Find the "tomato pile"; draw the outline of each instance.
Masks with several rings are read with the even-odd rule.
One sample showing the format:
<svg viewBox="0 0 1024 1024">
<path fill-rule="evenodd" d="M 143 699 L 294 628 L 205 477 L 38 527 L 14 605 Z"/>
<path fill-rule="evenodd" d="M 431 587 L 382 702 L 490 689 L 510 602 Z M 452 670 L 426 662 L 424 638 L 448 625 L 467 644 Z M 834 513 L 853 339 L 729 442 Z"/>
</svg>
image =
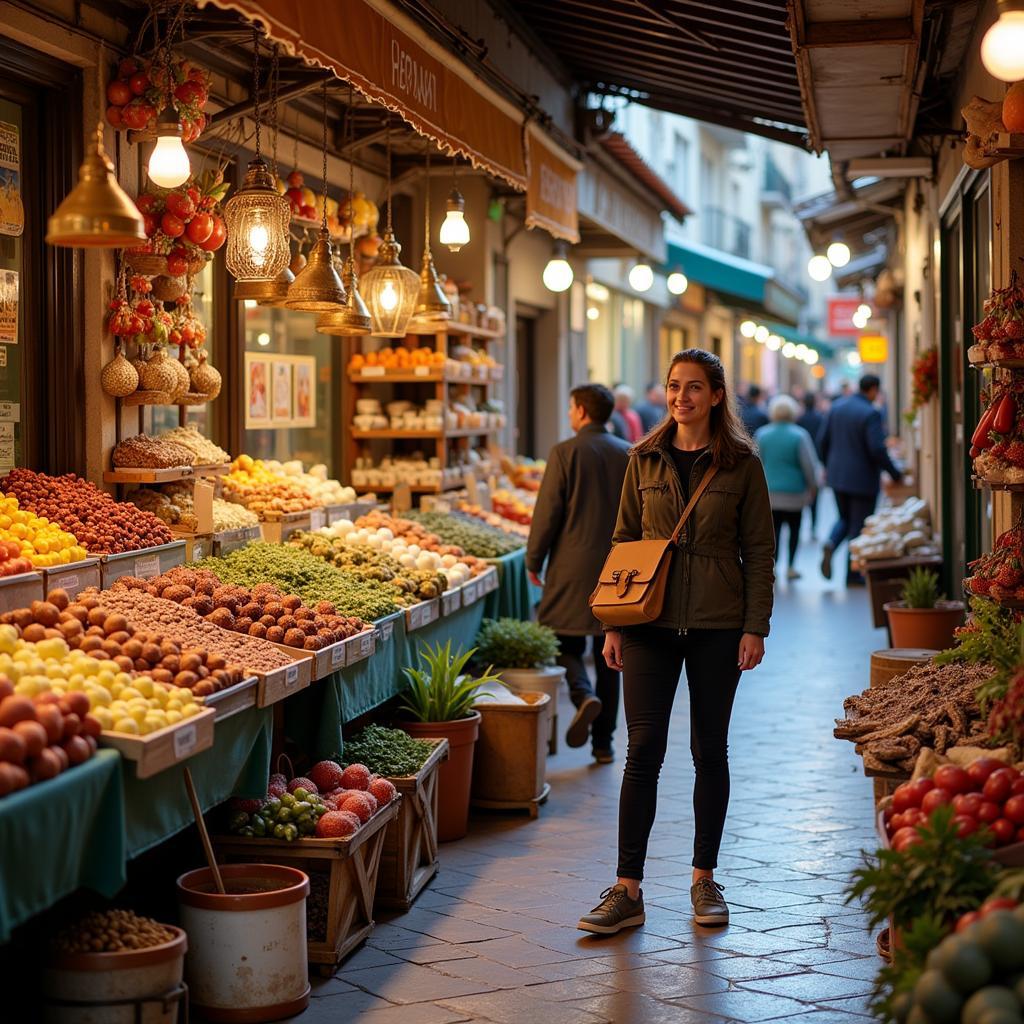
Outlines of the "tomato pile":
<svg viewBox="0 0 1024 1024">
<path fill-rule="evenodd" d="M 938 807 L 951 804 L 955 813 L 954 823 L 962 837 L 983 829 L 988 831 L 990 846 L 1000 847 L 1024 840 L 1024 776 L 1014 768 L 993 758 L 981 757 L 965 768 L 952 764 L 941 765 L 933 775 L 900 785 L 894 792 L 891 805 L 884 813 L 886 831 L 892 848 L 899 852 L 920 840 L 918 826 L 924 825 Z"/>
<path fill-rule="evenodd" d="M 117 129 L 145 130 L 155 128 L 157 115 L 167 101 L 168 95 L 182 125 L 184 143 L 191 143 L 197 140 L 206 125 L 204 110 L 209 94 L 209 76 L 206 71 L 184 60 L 172 61 L 169 69 L 163 66 L 153 67 L 153 61 L 126 57 L 118 63 L 116 74 L 107 85 L 107 122 Z"/>
<path fill-rule="evenodd" d="M 137 253 L 153 253 L 167 256 L 167 273 L 172 276 L 180 276 L 186 273 L 193 258 L 207 259 L 207 254 L 218 250 L 226 241 L 226 227 L 217 206 L 229 188 L 220 175 L 210 175 L 169 191 L 155 188 L 136 198 L 136 206 L 143 215 L 144 226 L 149 242 L 131 251 Z"/>
</svg>

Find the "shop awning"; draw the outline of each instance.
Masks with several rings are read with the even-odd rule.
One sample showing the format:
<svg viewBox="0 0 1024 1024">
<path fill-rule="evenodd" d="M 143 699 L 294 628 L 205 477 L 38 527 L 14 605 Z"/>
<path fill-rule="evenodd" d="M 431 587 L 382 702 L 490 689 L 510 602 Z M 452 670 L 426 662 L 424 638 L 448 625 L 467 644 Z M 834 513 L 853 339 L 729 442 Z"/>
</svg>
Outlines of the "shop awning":
<svg viewBox="0 0 1024 1024">
<path fill-rule="evenodd" d="M 612 132 L 600 138 L 600 145 L 609 153 L 653 195 L 661 202 L 665 211 L 681 222 L 693 212 L 660 175 L 652 169 L 624 135 L 618 132 Z"/>
<path fill-rule="evenodd" d="M 201 7 L 209 4 L 238 13 L 259 24 L 292 55 L 331 70 L 370 100 L 398 113 L 413 128 L 445 150 L 462 155 L 476 167 L 503 180 L 519 191 L 528 190 L 523 113 L 400 13 L 370 0 L 318 3 L 299 0 L 198 0 Z"/>
<path fill-rule="evenodd" d="M 796 345 L 802 344 L 817 351 L 822 357 L 832 357 L 835 352 L 835 346 L 831 343 L 797 330 L 790 326 L 765 320 L 764 324 L 771 332 Z"/>
<path fill-rule="evenodd" d="M 534 125 L 526 134 L 528 175 L 525 222 L 527 229 L 542 228 L 556 238 L 562 239 L 574 245 L 580 241 L 578 210 L 578 193 L 577 176 L 583 165 L 567 154 Z"/>
<path fill-rule="evenodd" d="M 690 279 L 719 294 L 724 301 L 765 312 L 793 325 L 797 323 L 805 298 L 779 281 L 772 268 L 693 242 L 669 242 L 667 249 L 666 273 L 678 268 Z"/>
</svg>

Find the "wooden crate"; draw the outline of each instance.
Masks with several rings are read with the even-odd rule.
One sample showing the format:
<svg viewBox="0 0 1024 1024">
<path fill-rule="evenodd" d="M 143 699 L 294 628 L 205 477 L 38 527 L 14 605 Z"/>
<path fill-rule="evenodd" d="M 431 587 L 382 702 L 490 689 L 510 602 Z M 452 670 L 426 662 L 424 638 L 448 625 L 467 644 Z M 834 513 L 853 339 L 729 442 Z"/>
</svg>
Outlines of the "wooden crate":
<svg viewBox="0 0 1024 1024">
<path fill-rule="evenodd" d="M 345 957 L 364 941 L 374 928 L 374 894 L 387 828 L 399 815 L 403 801 L 400 794 L 391 804 L 381 810 L 348 839 L 327 839 L 305 838 L 291 842 L 262 838 L 216 837 L 215 843 L 220 858 L 228 862 L 275 863 L 297 868 L 310 875 L 311 893 L 307 904 L 308 960 L 325 976 L 330 976 Z M 310 929 L 317 925 L 314 902 L 326 888 L 327 897 L 326 931 L 314 934 Z"/>
<path fill-rule="evenodd" d="M 174 567 L 184 564 L 186 551 L 185 541 L 173 541 L 166 544 L 143 548 L 118 554 L 102 555 L 101 560 L 101 580 L 103 589 L 109 589 L 117 579 L 127 576 L 132 576 L 147 579 L 161 575 Z"/>
<path fill-rule="evenodd" d="M 148 778 L 213 746 L 216 709 L 209 707 L 202 710 L 197 714 L 180 722 L 145 735 L 138 735 L 108 731 L 101 732 L 99 739 L 99 745 L 116 748 L 125 759 L 136 762 L 136 774 L 139 779 Z"/>
<path fill-rule="evenodd" d="M 215 721 L 220 721 L 231 716 L 256 705 L 258 680 L 255 676 L 244 679 L 241 682 L 207 696 L 203 700 L 204 706 L 212 708 L 216 711 Z"/>
<path fill-rule="evenodd" d="M 312 652 L 301 652 L 295 649 L 280 648 L 293 656 L 292 664 L 267 672 L 251 671 L 258 679 L 257 694 L 257 707 L 265 707 L 278 702 L 309 686 L 312 681 Z"/>
<path fill-rule="evenodd" d="M 419 772 L 412 776 L 389 778 L 403 798 L 398 816 L 388 827 L 377 882 L 376 898 L 380 905 L 408 910 L 417 896 L 438 871 L 437 811 L 438 807 L 438 770 L 440 763 L 448 758 L 448 739 L 436 739 L 433 751 Z"/>
</svg>

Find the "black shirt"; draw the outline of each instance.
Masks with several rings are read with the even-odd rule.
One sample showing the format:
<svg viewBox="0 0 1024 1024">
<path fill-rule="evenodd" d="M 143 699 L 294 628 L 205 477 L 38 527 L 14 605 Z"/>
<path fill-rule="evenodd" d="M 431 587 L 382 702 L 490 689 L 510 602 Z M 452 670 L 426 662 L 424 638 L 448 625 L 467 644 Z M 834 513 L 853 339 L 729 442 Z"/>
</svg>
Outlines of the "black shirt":
<svg viewBox="0 0 1024 1024">
<path fill-rule="evenodd" d="M 706 451 L 707 447 L 692 451 L 686 451 L 669 444 L 668 451 L 671 456 L 680 479 L 684 501 L 688 502 L 690 495 L 690 479 L 693 468 L 698 458 Z"/>
</svg>

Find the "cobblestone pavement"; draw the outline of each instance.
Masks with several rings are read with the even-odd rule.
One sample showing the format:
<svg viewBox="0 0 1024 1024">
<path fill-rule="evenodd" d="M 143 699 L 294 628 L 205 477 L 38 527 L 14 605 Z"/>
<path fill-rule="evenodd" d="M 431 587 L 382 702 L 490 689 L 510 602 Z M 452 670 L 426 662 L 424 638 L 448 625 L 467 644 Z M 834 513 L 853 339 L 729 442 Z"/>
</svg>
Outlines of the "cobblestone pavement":
<svg viewBox="0 0 1024 1024">
<path fill-rule="evenodd" d="M 878 959 L 861 913 L 843 903 L 842 893 L 862 847 L 874 846 L 871 790 L 850 745 L 831 738 L 831 726 L 845 696 L 868 685 L 869 651 L 885 645 L 883 632 L 871 629 L 866 593 L 819 580 L 813 546 L 805 542 L 804 581 L 777 584 L 778 603 L 764 665 L 741 682 L 731 733 L 732 797 L 718 874 L 732 909 L 732 924 L 719 930 L 695 926 L 690 919 L 691 790 L 686 691 L 677 697 L 645 887 L 647 925 L 607 939 L 583 934 L 574 925 L 614 880 L 616 807 L 626 737 L 620 728 L 616 765 L 599 767 L 589 761 L 589 750 L 561 750 L 547 762 L 552 795 L 536 821 L 509 816 L 475 816 L 467 839 L 441 847 L 441 871 L 408 914 L 383 917 L 367 943 L 329 980 L 314 980 L 314 1000 L 301 1021 L 430 1024 L 463 1021 L 540 1024 L 747 1022 L 798 1019 L 802 1024 L 864 1021 Z M 569 713 L 567 700 L 560 713 L 563 729 Z"/>
</svg>

